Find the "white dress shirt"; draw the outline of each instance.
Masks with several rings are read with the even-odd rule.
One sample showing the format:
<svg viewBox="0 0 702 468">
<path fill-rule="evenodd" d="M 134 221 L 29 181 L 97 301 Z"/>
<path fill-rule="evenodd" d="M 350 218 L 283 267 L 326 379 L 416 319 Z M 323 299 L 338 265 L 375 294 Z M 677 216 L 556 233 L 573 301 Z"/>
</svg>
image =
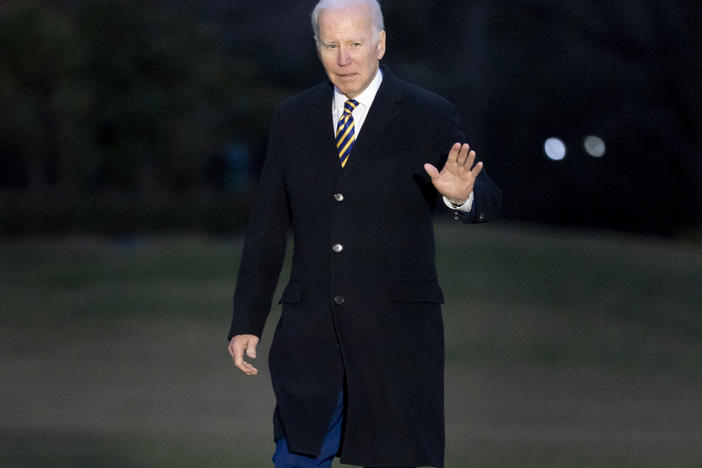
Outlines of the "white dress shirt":
<svg viewBox="0 0 702 468">
<path fill-rule="evenodd" d="M 383 79 L 382 71 L 379 69 L 372 81 L 363 92 L 354 98 L 358 103 L 356 107 L 352 112 L 354 124 L 355 139 L 359 136 L 371 106 L 379 89 Z M 339 120 L 343 114 L 345 102 L 350 99 L 339 91 L 335 85 L 334 90 L 334 97 L 332 105 L 332 117 L 333 133 L 336 134 L 336 128 Z M 454 210 L 466 212 L 470 212 L 472 207 L 474 196 L 472 191 L 466 202 L 459 206 L 455 206 L 444 197 L 443 200 L 446 206 Z"/>
<path fill-rule="evenodd" d="M 358 138 L 370 108 L 379 89 L 383 79 L 382 73 L 379 69 L 372 81 L 364 91 L 354 99 L 359 103 L 353 111 L 352 114 L 354 122 L 354 127 L 355 137 Z M 336 127 L 344 111 L 344 104 L 349 98 L 342 94 L 337 87 L 334 87 L 334 97 L 332 111 L 332 121 L 334 133 L 336 135 Z"/>
</svg>

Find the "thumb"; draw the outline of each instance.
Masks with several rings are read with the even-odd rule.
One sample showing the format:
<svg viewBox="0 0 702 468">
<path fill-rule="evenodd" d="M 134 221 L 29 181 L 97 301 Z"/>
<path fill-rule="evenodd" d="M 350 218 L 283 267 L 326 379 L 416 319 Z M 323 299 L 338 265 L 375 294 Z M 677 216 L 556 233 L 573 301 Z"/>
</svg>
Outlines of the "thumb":
<svg viewBox="0 0 702 468">
<path fill-rule="evenodd" d="M 439 176 L 439 172 L 437 168 L 431 164 L 430 163 L 426 163 L 425 162 L 424 167 L 425 170 L 432 179 L 438 176 Z"/>
<path fill-rule="evenodd" d="M 246 353 L 248 357 L 253 359 L 256 358 L 256 352 L 257 340 L 252 339 L 248 341 Z"/>
</svg>

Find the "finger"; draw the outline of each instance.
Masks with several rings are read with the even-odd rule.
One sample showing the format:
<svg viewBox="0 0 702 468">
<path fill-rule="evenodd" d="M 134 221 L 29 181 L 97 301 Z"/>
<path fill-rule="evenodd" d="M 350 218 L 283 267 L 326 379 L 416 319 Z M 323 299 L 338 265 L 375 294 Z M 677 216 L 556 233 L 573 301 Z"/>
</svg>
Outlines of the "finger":
<svg viewBox="0 0 702 468">
<path fill-rule="evenodd" d="M 258 371 L 252 364 L 248 362 L 243 359 L 243 348 L 240 348 L 235 359 L 234 364 L 238 368 L 243 372 L 248 375 L 257 375 Z"/>
<path fill-rule="evenodd" d="M 468 144 L 464 144 L 460 146 L 460 149 L 459 154 L 457 158 L 457 164 L 460 166 L 465 166 L 467 161 L 470 149 L 470 147 Z"/>
<path fill-rule="evenodd" d="M 250 339 L 247 346 L 246 353 L 249 358 L 255 359 L 256 357 L 256 349 L 258 341 L 254 339 Z"/>
<path fill-rule="evenodd" d="M 437 168 L 431 164 L 427 163 L 423 166 L 425 170 L 432 179 L 439 176 L 439 172 Z"/>
<path fill-rule="evenodd" d="M 482 162 L 478 162 L 473 168 L 471 171 L 472 175 L 477 178 L 478 174 L 482 171 L 483 167 L 483 163 Z"/>
<path fill-rule="evenodd" d="M 470 170 L 473 166 L 475 159 L 476 155 L 475 151 L 470 150 L 467 154 L 466 160 L 465 163 L 465 167 L 469 169 Z"/>
<path fill-rule="evenodd" d="M 242 361 L 242 365 L 241 366 L 237 366 L 242 372 L 248 375 L 257 375 L 258 371 L 254 366 L 249 363 L 245 361 Z"/>
<path fill-rule="evenodd" d="M 230 347 L 230 349 L 235 366 L 241 368 L 243 362 L 243 347 L 240 342 L 235 340 Z"/>
<path fill-rule="evenodd" d="M 457 142 L 455 142 L 450 151 L 447 159 L 447 163 L 450 162 L 458 164 L 458 158 L 461 148 L 461 144 Z"/>
</svg>

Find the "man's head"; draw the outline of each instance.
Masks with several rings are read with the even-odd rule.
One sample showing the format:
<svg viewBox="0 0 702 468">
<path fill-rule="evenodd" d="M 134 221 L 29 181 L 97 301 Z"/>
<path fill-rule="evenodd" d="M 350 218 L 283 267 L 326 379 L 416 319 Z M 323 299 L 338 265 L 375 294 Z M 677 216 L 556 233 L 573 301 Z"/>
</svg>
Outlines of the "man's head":
<svg viewBox="0 0 702 468">
<path fill-rule="evenodd" d="M 379 63 L 385 52 L 385 34 L 382 13 L 377 0 L 321 0 L 312 12 L 312 22 L 318 55 L 331 82 L 347 97 L 354 98 L 364 91 L 373 79 L 377 71 Z"/>
</svg>

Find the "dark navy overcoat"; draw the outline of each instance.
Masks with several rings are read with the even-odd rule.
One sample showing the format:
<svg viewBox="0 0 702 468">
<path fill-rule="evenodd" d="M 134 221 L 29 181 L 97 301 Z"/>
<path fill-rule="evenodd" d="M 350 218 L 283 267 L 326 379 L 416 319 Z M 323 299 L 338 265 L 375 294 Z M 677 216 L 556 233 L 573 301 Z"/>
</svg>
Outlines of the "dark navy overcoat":
<svg viewBox="0 0 702 468">
<path fill-rule="evenodd" d="M 234 311 L 229 337 L 239 334 L 261 335 L 271 304 L 285 252 L 287 236 L 292 229 L 294 248 L 291 274 L 281 298 L 283 311 L 270 347 L 269 366 L 276 399 L 276 437 L 286 436 L 291 451 L 314 455 L 318 453 L 341 389 L 345 389 L 344 431 L 339 455 L 344 463 L 360 465 L 443 466 L 444 445 L 443 375 L 444 347 L 441 305 L 444 299 L 437 279 L 432 219 L 439 197 L 422 165 L 428 161 L 441 169 L 453 142 L 465 142 L 455 107 L 443 98 L 400 80 L 383 66 L 383 81 L 344 169 L 340 167 L 334 140 L 332 114 L 333 86 L 324 82 L 285 101 L 278 108 L 271 127 L 268 151 L 247 231 L 234 300 Z M 470 214 L 453 214 L 463 222 L 482 222 L 497 215 L 502 200 L 498 189 L 483 170 L 476 182 L 474 207 Z"/>
</svg>

